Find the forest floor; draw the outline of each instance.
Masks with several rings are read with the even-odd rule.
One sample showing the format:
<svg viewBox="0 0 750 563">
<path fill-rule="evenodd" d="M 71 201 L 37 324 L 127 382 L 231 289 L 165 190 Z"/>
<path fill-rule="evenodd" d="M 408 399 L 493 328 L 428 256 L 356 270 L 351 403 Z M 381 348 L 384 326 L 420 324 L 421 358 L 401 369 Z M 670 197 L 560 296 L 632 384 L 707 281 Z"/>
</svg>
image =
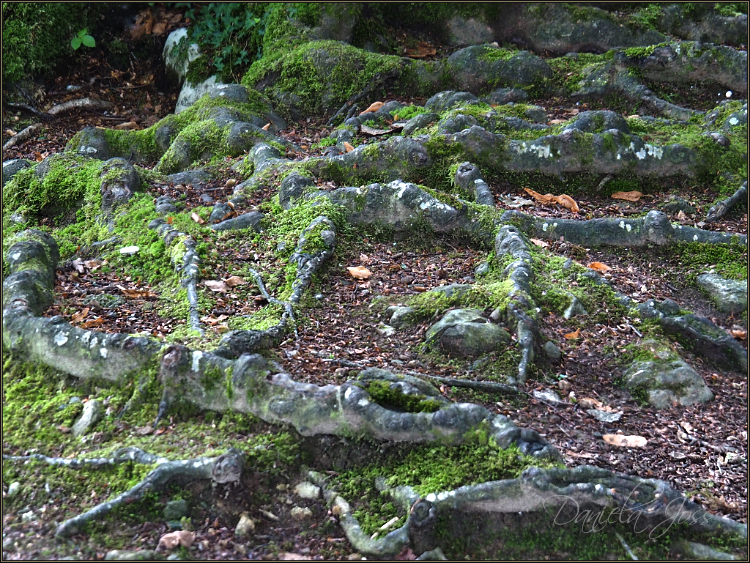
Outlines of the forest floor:
<svg viewBox="0 0 750 563">
<path fill-rule="evenodd" d="M 523 388 L 527 395 L 498 396 L 457 388 L 440 388 L 450 400 L 479 403 L 491 411 L 507 415 L 520 426 L 535 429 L 561 452 L 568 466 L 592 465 L 633 475 L 664 480 L 712 512 L 747 524 L 747 375 L 719 371 L 685 350 L 678 351 L 699 373 L 716 397 L 707 404 L 658 410 L 642 404 L 614 384 L 623 367 L 617 360 L 627 346 L 641 339 L 630 325 L 604 323 L 572 340 L 563 336 L 576 330 L 576 323 L 551 315 L 543 320 L 543 338 L 555 341 L 564 353 L 559 363 L 545 365 Z M 456 240 L 405 241 L 385 242 L 365 239 L 355 248 L 341 247 L 323 274 L 323 282 L 311 290 L 317 294 L 317 304 L 300 323 L 300 340 L 290 338 L 279 347 L 277 360 L 295 380 L 320 385 L 345 382 L 351 369 L 378 367 L 466 379 L 473 378 L 472 363 L 429 358 L 418 350 L 429 321 L 387 337 L 376 329 L 384 321 L 370 304 L 377 295 L 397 305 L 409 296 L 449 283 L 473 282 L 475 267 L 487 256 Z M 43 133 L 6 151 L 2 159 L 24 158 L 36 161 L 63 150 L 68 140 L 85 126 L 110 127 L 132 122 L 135 128 L 145 128 L 174 111 L 176 92 L 159 92 L 147 61 L 122 73 L 101 60 L 91 56 L 75 74 L 59 78 L 46 92 L 45 106 L 90 96 L 116 104 L 106 113 L 77 110 L 44 122 Z M 158 316 L 148 283 L 98 271 L 96 262 L 60 264 L 55 289 L 55 302 L 44 315 L 61 315 L 70 323 L 107 332 L 146 333 L 164 339 L 181 321 Z M 746 322 L 721 313 L 685 279 L 692 269 L 690 258 L 659 249 L 588 248 L 560 241 L 549 244 L 549 250 L 585 265 L 598 261 L 612 268 L 606 275 L 616 289 L 638 301 L 668 299 L 734 333 L 746 347 Z M 326 532 L 301 534 L 294 524 L 266 520 L 257 531 L 257 545 L 246 550 L 232 535 L 232 522 L 208 519 L 196 529 L 197 558 L 275 558 L 265 544 L 272 541 L 305 558 L 349 558 L 353 550 L 337 526 L 321 526 Z M 694 227 L 704 216 L 717 194 L 696 184 L 674 185 L 673 189 L 629 202 L 586 195 L 574 196 L 581 210 L 578 216 L 563 208 L 535 204 L 523 209 L 550 218 L 623 217 L 658 207 L 673 196 L 684 197 L 697 209 L 696 214 L 669 218 Z M 255 312 L 267 303 L 247 285 L 220 297 L 214 310 L 204 312 L 204 323 L 223 333 L 229 316 Z M 227 158 L 225 174 L 200 192 L 191 186 L 155 184 L 144 187 L 155 195 L 182 194 L 187 207 L 206 205 L 205 194 L 220 202 L 233 194 L 230 179 L 240 180 Z M 52 509 L 36 523 L 22 523 L 17 514 L 4 512 L 4 537 L 21 541 L 23 548 L 7 554 L 9 558 L 38 558 L 44 522 L 55 520 Z M 313 145 L 330 133 L 323 118 L 311 117 L 278 133 L 302 148 L 299 159 L 321 154 Z M 114 314 L 97 311 L 84 303 L 85 297 L 108 289 L 123 288 L 142 293 Z M 529 100 L 545 108 L 550 119 L 566 119 L 588 108 L 562 99 Z M 154 548 L 167 525 L 152 523 L 135 530 L 127 548 Z M 216 250 L 247 266 L 264 259 L 253 248 L 238 246 L 226 238 Z M 747 210 L 735 208 L 710 229 L 747 235 Z M 615 432 L 646 437 L 649 446 L 641 450 L 621 449 L 603 442 L 601 435 Z M 599 422 L 586 412 L 585 398 L 594 399 L 624 414 L 616 425 Z M 3 139 L 35 119 L 3 108 Z M 488 182 L 500 209 L 507 208 L 499 196 L 525 196 L 520 186 Z M 100 559 L 105 555 L 89 545 L 74 551 L 62 550 L 59 555 Z M 553 389 L 566 400 L 553 404 L 533 397 L 533 391 Z M 345 267 L 362 265 L 373 273 L 368 280 L 353 280 Z M 260 190 L 250 195 L 243 213 L 275 194 Z M 214 271 L 214 279 L 227 279 L 234 271 Z M 425 100 L 391 97 L 405 103 L 423 104 Z M 281 515 L 287 509 L 281 502 L 269 509 Z M 314 514 L 322 522 L 332 519 L 330 514 Z M 6 455 L 24 455 L 24 451 L 5 451 Z M 166 426 L 164 433 L 176 432 L 173 426 Z M 341 188 L 330 183 L 320 189 Z M 67 86 L 81 86 L 74 93 Z"/>
</svg>

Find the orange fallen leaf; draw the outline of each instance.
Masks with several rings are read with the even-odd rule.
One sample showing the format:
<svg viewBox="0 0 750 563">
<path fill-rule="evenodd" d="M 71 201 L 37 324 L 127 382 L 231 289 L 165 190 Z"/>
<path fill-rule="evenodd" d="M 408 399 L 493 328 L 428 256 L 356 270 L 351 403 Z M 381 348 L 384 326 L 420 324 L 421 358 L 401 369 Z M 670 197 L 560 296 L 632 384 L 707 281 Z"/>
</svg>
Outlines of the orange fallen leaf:
<svg viewBox="0 0 750 563">
<path fill-rule="evenodd" d="M 98 326 L 104 324 L 105 320 L 103 317 L 99 317 L 99 318 L 89 321 L 84 322 L 81 326 L 86 329 Z"/>
<path fill-rule="evenodd" d="M 171 217 L 167 217 L 166 222 L 171 225 L 174 221 L 174 218 L 170 216 Z"/>
<path fill-rule="evenodd" d="M 540 239 L 534 238 L 530 238 L 529 240 L 534 244 L 541 247 L 548 247 L 549 243 Z"/>
<path fill-rule="evenodd" d="M 122 288 L 120 288 L 124 295 L 128 298 L 138 298 L 157 297 L 156 293 L 146 290 L 133 290 Z"/>
<path fill-rule="evenodd" d="M 238 276 L 232 276 L 227 279 L 226 279 L 224 283 L 230 288 L 234 287 L 238 285 L 242 285 L 247 283 L 245 280 Z"/>
<path fill-rule="evenodd" d="M 78 323 L 79 322 L 83 320 L 87 315 L 90 309 L 86 308 L 81 311 L 75 314 L 71 317 L 72 322 Z"/>
<path fill-rule="evenodd" d="M 263 125 L 262 129 L 268 131 L 270 127 L 271 123 L 270 122 L 268 123 L 264 126 Z"/>
<path fill-rule="evenodd" d="M 354 148 L 350 143 L 346 142 L 344 142 L 344 147 L 347 153 L 350 152 L 354 150 Z"/>
<path fill-rule="evenodd" d="M 573 198 L 565 194 L 562 194 L 558 196 L 553 196 L 553 199 L 558 203 L 564 207 L 570 210 L 574 213 L 579 213 L 579 208 L 577 204 Z"/>
<path fill-rule="evenodd" d="M 740 330 L 732 329 L 734 330 L 730 330 L 731 335 L 736 339 L 741 340 L 743 340 L 747 338 L 747 331 L 745 330 Z"/>
<path fill-rule="evenodd" d="M 570 333 L 564 334 L 564 338 L 569 339 L 576 339 L 580 337 L 580 328 L 579 328 L 575 331 Z"/>
<path fill-rule="evenodd" d="M 370 112 L 374 112 L 378 110 L 383 107 L 384 103 L 379 101 L 372 103 L 367 109 L 360 113 L 360 115 Z"/>
<path fill-rule="evenodd" d="M 612 194 L 611 197 L 615 199 L 620 199 L 629 201 L 633 202 L 637 202 L 643 195 L 640 191 L 630 191 L 628 192 L 617 192 Z"/>
<path fill-rule="evenodd" d="M 643 447 L 648 443 L 647 439 L 641 436 L 633 435 L 606 434 L 601 437 L 606 443 L 620 447 Z"/>
<path fill-rule="evenodd" d="M 38 163 L 39 162 L 43 160 L 43 157 L 40 152 L 35 152 L 35 159 Z"/>
<path fill-rule="evenodd" d="M 600 262 L 593 262 L 589 264 L 588 263 L 587 267 L 594 270 L 602 272 L 605 272 L 611 270 L 612 268 Z"/>
<path fill-rule="evenodd" d="M 354 267 L 346 267 L 352 277 L 356 279 L 368 279 L 372 274 L 372 272 L 363 266 L 358 266 Z"/>
<path fill-rule="evenodd" d="M 523 189 L 536 200 L 544 204 L 548 204 L 552 203 L 552 198 L 548 195 L 542 195 L 535 191 L 528 188 Z"/>
<path fill-rule="evenodd" d="M 205 222 L 197 213 L 193 212 L 192 211 L 191 216 L 192 220 L 199 224 L 204 224 Z"/>
</svg>

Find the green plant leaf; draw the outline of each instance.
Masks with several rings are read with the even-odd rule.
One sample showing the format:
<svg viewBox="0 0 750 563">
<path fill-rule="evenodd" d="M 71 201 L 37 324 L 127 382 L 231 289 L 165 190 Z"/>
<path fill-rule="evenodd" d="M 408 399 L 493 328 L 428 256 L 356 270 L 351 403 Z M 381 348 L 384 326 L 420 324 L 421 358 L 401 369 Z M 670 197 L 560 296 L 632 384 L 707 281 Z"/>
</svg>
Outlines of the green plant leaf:
<svg viewBox="0 0 750 563">
<path fill-rule="evenodd" d="M 92 48 L 95 47 L 95 41 L 93 37 L 89 35 L 84 35 L 81 39 L 83 44 L 88 47 Z"/>
<path fill-rule="evenodd" d="M 74 37 L 71 41 L 71 45 L 74 50 L 77 50 L 80 46 L 82 42 L 80 38 L 78 37 Z"/>
</svg>

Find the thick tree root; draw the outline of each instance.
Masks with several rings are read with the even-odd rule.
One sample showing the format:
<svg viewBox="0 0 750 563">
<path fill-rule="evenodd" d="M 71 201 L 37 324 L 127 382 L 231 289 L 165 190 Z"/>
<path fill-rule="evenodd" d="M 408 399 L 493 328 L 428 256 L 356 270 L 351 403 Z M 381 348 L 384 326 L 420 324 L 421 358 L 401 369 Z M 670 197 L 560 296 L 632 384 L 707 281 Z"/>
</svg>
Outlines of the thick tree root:
<svg viewBox="0 0 750 563">
<path fill-rule="evenodd" d="M 56 458 L 50 457 L 40 454 L 33 454 L 26 456 L 15 456 L 3 455 L 3 459 L 10 461 L 24 461 L 31 460 L 40 461 L 49 465 L 69 467 L 75 469 L 83 467 L 97 467 L 110 466 L 125 462 L 131 461 L 136 463 L 149 465 L 157 463 L 163 463 L 169 461 L 168 459 L 148 453 L 136 447 L 127 447 L 117 450 L 111 458 L 70 459 L 66 458 Z"/>
<path fill-rule="evenodd" d="M 102 518 L 111 511 L 119 506 L 139 500 L 149 491 L 163 488 L 169 481 L 177 479 L 191 480 L 200 479 L 211 479 L 218 483 L 225 483 L 239 480 L 241 470 L 244 459 L 242 453 L 237 450 L 229 449 L 224 455 L 213 458 L 201 458 L 184 460 L 168 461 L 163 458 L 155 458 L 149 454 L 140 457 L 148 464 L 157 463 L 157 467 L 146 475 L 143 481 L 109 501 L 100 504 L 85 513 L 67 520 L 60 524 L 56 531 L 56 536 L 65 537 L 79 533 L 85 524 Z M 135 454 L 133 460 L 139 462 Z"/>
<path fill-rule="evenodd" d="M 735 242 L 747 245 L 747 235 L 707 231 L 697 228 L 671 224 L 666 214 L 658 211 L 650 211 L 645 217 L 633 219 L 595 219 L 584 221 L 561 219 L 550 220 L 537 218 L 515 210 L 504 212 L 500 220 L 516 224 L 529 236 L 549 240 L 558 240 L 562 237 L 567 241 L 575 244 L 593 246 L 602 246 L 607 245 L 637 247 L 649 244 L 664 245 L 674 242 L 697 242 L 713 244 L 728 244 Z"/>
<path fill-rule="evenodd" d="M 47 113 L 53 116 L 70 111 L 74 109 L 107 109 L 113 106 L 112 102 L 101 100 L 97 100 L 89 98 L 83 98 L 69 101 L 56 105 L 49 109 Z"/>
<path fill-rule="evenodd" d="M 731 208 L 744 201 L 747 206 L 747 181 L 745 181 L 739 189 L 730 197 L 720 201 L 708 211 L 706 218 L 706 222 L 713 222 L 724 216 Z"/>
</svg>

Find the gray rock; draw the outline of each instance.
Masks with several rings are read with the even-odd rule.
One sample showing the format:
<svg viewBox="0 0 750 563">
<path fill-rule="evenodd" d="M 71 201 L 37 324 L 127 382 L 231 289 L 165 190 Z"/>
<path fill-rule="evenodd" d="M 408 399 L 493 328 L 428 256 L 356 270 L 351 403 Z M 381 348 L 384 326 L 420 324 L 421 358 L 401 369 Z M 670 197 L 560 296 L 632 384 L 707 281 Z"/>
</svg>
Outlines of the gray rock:
<svg viewBox="0 0 750 563">
<path fill-rule="evenodd" d="M 623 412 L 609 412 L 603 411 L 596 409 L 587 409 L 586 412 L 601 422 L 609 423 L 613 423 L 619 421 L 622 416 Z"/>
<path fill-rule="evenodd" d="M 425 336 L 426 344 L 437 346 L 445 352 L 460 357 L 476 357 L 497 350 L 502 346 L 510 342 L 510 334 L 504 329 L 484 318 L 481 311 L 476 309 L 456 309 L 445 314 L 442 319 L 430 327 Z"/>
<path fill-rule="evenodd" d="M 192 106 L 204 95 L 217 85 L 223 84 L 217 76 L 214 75 L 199 83 L 193 85 L 188 81 L 184 82 L 177 101 L 174 114 L 178 114 Z"/>
<path fill-rule="evenodd" d="M 213 207 L 208 222 L 213 225 L 222 222 L 224 218 L 233 213 L 234 209 L 227 203 L 223 202 L 220 202 Z"/>
<path fill-rule="evenodd" d="M 17 173 L 22 170 L 33 166 L 33 162 L 23 159 L 15 159 L 3 162 L 2 171 L 2 187 Z"/>
<path fill-rule="evenodd" d="M 594 110 L 579 113 L 573 121 L 566 126 L 566 129 L 577 129 L 584 132 L 599 133 L 613 129 L 629 134 L 630 130 L 626 120 L 615 112 L 607 110 Z"/>
<path fill-rule="evenodd" d="M 469 162 L 464 162 L 458 165 L 454 179 L 455 185 L 459 188 L 467 192 L 473 191 L 475 181 L 483 179 L 479 167 Z"/>
<path fill-rule="evenodd" d="M 189 516 L 189 506 L 186 500 L 174 500 L 167 503 L 164 510 L 164 518 L 169 521 L 179 521 L 181 518 Z"/>
<path fill-rule="evenodd" d="M 108 214 L 115 210 L 119 206 L 127 202 L 139 188 L 141 184 L 141 179 L 136 169 L 126 160 L 122 158 L 113 158 L 104 162 L 101 169 L 100 176 L 102 180 L 100 188 L 102 199 L 101 210 Z"/>
<path fill-rule="evenodd" d="M 683 406 L 707 402 L 713 399 L 713 394 L 708 388 L 699 374 L 681 358 L 672 352 L 669 347 L 654 340 L 643 340 L 640 345 L 643 350 L 648 351 L 654 355 L 654 360 L 636 361 L 627 368 L 623 376 L 625 386 L 633 392 L 645 392 L 649 404 L 658 409 L 669 408 L 674 401 Z"/>
<path fill-rule="evenodd" d="M 393 306 L 386 309 L 386 315 L 390 315 L 389 325 L 395 328 L 400 328 L 413 325 L 419 322 L 420 318 L 416 311 L 411 307 Z"/>
<path fill-rule="evenodd" d="M 478 276 L 483 276 L 489 273 L 490 269 L 490 265 L 488 261 L 482 261 L 475 269 L 475 275 Z"/>
<path fill-rule="evenodd" d="M 436 293 L 444 295 L 446 297 L 451 298 L 455 297 L 460 299 L 468 293 L 472 288 L 472 284 L 448 284 L 450 285 L 440 286 L 432 289 L 429 293 Z"/>
<path fill-rule="evenodd" d="M 487 103 L 493 105 L 506 105 L 504 104 L 523 102 L 529 98 L 527 94 L 522 88 L 499 88 L 490 93 L 487 97 L 482 99 Z"/>
<path fill-rule="evenodd" d="M 454 16 L 446 22 L 449 34 L 449 43 L 454 46 L 473 45 L 492 42 L 494 38 L 494 33 L 492 27 L 481 21 L 471 18 L 466 18 L 459 16 Z"/>
<path fill-rule="evenodd" d="M 283 209 L 288 210 L 292 205 L 292 200 L 301 198 L 306 188 L 316 185 L 312 179 L 297 172 L 293 172 L 284 178 L 280 185 L 279 194 L 279 203 Z"/>
<path fill-rule="evenodd" d="M 316 499 L 320 498 L 321 492 L 321 488 L 307 481 L 302 482 L 297 484 L 294 488 L 295 493 L 302 498 L 307 499 Z"/>
<path fill-rule="evenodd" d="M 747 310 L 748 304 L 748 280 L 742 281 L 725 279 L 716 274 L 710 273 L 698 275 L 696 279 L 699 286 L 707 292 L 716 305 L 719 310 L 725 313 L 737 314 Z"/>
<path fill-rule="evenodd" d="M 101 420 L 104 410 L 101 402 L 95 398 L 85 403 L 83 411 L 80 417 L 74 424 L 72 428 L 72 434 L 75 436 L 82 436 Z"/>
<path fill-rule="evenodd" d="M 532 393 L 533 396 L 538 399 L 552 403 L 561 403 L 563 402 L 559 395 L 554 391 L 550 389 L 540 391 L 536 390 L 535 389 Z"/>
<path fill-rule="evenodd" d="M 588 313 L 579 300 L 575 296 L 571 296 L 571 302 L 564 312 L 563 315 L 565 319 L 569 319 L 575 316 L 584 315 L 588 315 Z"/>
<path fill-rule="evenodd" d="M 474 201 L 478 204 L 494 207 L 495 203 L 494 197 L 489 187 L 485 181 L 481 179 L 477 179 L 474 183 Z"/>
<path fill-rule="evenodd" d="M 673 197 L 663 206 L 664 212 L 675 214 L 681 211 L 687 214 L 692 214 L 696 213 L 697 209 L 684 199 L 680 197 Z"/>
<path fill-rule="evenodd" d="M 263 213 L 256 211 L 252 211 L 226 220 L 216 224 L 211 225 L 211 229 L 217 231 L 237 230 L 242 229 L 251 228 L 260 233 L 260 225 L 264 215 Z"/>
<path fill-rule="evenodd" d="M 714 365 L 720 368 L 746 372 L 748 368 L 748 355 L 746 350 L 728 333 L 723 329 L 715 325 L 710 319 L 690 313 L 676 316 L 665 316 L 659 319 L 662 329 L 666 335 L 673 336 L 683 341 L 690 342 L 692 351 Z"/>
<path fill-rule="evenodd" d="M 440 121 L 438 128 L 438 134 L 442 134 L 459 132 L 478 124 L 477 120 L 474 116 L 461 114 L 457 114 Z"/>
<path fill-rule="evenodd" d="M 555 343 L 551 341 L 547 341 L 543 346 L 543 350 L 549 359 L 554 362 L 559 361 L 562 356 L 562 353 L 560 349 Z"/>
<path fill-rule="evenodd" d="M 329 137 L 334 140 L 338 143 L 349 142 L 354 138 L 355 133 L 351 129 L 347 127 L 343 127 L 333 132 Z"/>
<path fill-rule="evenodd" d="M 493 87 L 503 86 L 508 87 L 529 86 L 540 83 L 553 77 L 552 69 L 543 59 L 526 51 L 517 51 L 512 53 L 510 57 L 492 57 L 497 50 L 487 45 L 477 45 L 468 47 L 455 52 L 446 59 L 445 63 L 452 75 L 454 82 L 461 90 L 472 92 L 486 91 Z"/>
<path fill-rule="evenodd" d="M 527 118 L 533 122 L 541 124 L 547 124 L 548 118 L 545 109 L 539 106 L 534 106 L 529 107 L 524 113 Z"/>
<path fill-rule="evenodd" d="M 404 126 L 402 133 L 405 136 L 411 135 L 416 130 L 426 127 L 439 120 L 439 115 L 436 113 L 429 112 L 425 113 L 419 114 L 408 120 Z"/>
<path fill-rule="evenodd" d="M 477 103 L 480 101 L 475 95 L 469 92 L 460 92 L 448 90 L 436 94 L 427 100 L 424 107 L 429 111 L 437 113 L 441 113 L 458 104 Z"/>
<path fill-rule="evenodd" d="M 7 493 L 7 497 L 11 498 L 17 495 L 20 491 L 20 483 L 16 481 L 10 484 Z"/>
</svg>

